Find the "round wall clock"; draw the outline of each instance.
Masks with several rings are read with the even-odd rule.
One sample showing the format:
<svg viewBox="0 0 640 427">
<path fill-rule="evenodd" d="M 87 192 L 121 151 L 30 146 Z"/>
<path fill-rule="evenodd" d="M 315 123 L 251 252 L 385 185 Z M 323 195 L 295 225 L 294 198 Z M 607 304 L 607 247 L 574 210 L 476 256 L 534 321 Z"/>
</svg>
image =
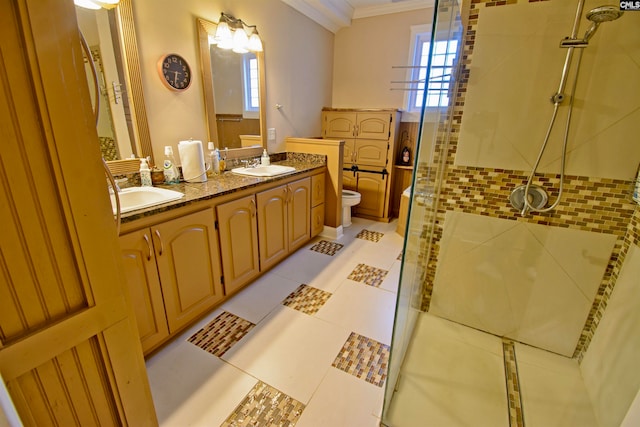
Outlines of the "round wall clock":
<svg viewBox="0 0 640 427">
<path fill-rule="evenodd" d="M 190 67 L 187 61 L 177 54 L 168 54 L 161 57 L 158 63 L 158 72 L 163 83 L 171 90 L 182 91 L 187 89 L 190 85 L 192 76 Z"/>
</svg>

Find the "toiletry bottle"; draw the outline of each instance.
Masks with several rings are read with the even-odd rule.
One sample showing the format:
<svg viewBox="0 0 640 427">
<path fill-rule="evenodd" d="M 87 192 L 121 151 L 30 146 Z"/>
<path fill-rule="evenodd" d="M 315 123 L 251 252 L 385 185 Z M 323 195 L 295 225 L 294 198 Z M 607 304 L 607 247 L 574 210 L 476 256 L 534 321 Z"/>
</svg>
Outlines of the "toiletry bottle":
<svg viewBox="0 0 640 427">
<path fill-rule="evenodd" d="M 215 173 L 214 162 L 215 152 L 215 148 L 214 143 L 210 141 L 209 143 L 208 141 L 208 147 L 209 153 L 207 157 L 207 166 L 206 171 L 207 177 L 211 177 L 216 174 Z"/>
<path fill-rule="evenodd" d="M 226 162 L 228 150 L 225 146 L 225 150 L 224 153 L 221 158 L 219 162 L 219 167 L 221 172 L 224 172 L 226 169 Z"/>
<path fill-rule="evenodd" d="M 264 149 L 261 158 L 261 165 L 266 166 L 270 165 L 270 158 L 268 154 L 266 149 Z"/>
<path fill-rule="evenodd" d="M 165 184 L 175 184 L 179 183 L 179 174 L 176 166 L 174 157 L 173 152 L 173 148 L 170 146 L 165 146 L 165 157 L 163 167 L 165 179 Z"/>
<path fill-rule="evenodd" d="M 141 158 L 140 161 L 140 173 L 141 185 L 144 186 L 152 186 L 151 173 L 146 158 Z"/>
<path fill-rule="evenodd" d="M 215 175 L 221 174 L 220 173 L 220 154 L 218 149 L 215 149 L 213 153 L 213 170 Z"/>
</svg>

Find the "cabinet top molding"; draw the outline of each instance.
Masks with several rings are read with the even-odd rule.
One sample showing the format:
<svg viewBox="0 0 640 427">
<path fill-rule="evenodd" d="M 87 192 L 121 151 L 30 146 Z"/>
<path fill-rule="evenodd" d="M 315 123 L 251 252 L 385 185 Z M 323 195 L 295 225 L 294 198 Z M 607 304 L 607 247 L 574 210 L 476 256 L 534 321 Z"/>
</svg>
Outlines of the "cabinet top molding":
<svg viewBox="0 0 640 427">
<path fill-rule="evenodd" d="M 330 111 L 359 112 L 401 112 L 402 110 L 395 108 L 339 108 L 327 107 L 323 107 L 321 111 Z"/>
</svg>

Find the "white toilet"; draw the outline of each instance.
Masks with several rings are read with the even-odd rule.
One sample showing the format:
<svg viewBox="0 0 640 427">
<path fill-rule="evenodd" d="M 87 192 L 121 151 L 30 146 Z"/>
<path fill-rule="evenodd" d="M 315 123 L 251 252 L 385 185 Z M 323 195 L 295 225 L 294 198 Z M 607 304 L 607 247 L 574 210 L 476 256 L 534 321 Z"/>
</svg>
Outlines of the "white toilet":
<svg viewBox="0 0 640 427">
<path fill-rule="evenodd" d="M 342 227 L 348 227 L 352 224 L 351 219 L 351 208 L 359 204 L 361 200 L 361 194 L 357 192 L 343 189 L 342 192 L 342 204 L 343 208 Z"/>
</svg>

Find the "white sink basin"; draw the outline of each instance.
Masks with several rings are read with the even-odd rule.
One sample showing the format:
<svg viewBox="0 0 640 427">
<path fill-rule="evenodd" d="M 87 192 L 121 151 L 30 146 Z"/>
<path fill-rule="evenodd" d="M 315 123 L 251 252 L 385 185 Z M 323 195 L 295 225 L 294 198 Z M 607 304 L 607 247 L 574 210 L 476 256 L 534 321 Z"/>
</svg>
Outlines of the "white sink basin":
<svg viewBox="0 0 640 427">
<path fill-rule="evenodd" d="M 135 210 L 149 207 L 177 200 L 185 196 L 182 192 L 153 187 L 133 187 L 123 189 L 118 193 L 121 207 L 121 214 Z M 116 212 L 116 206 L 115 195 L 111 194 L 111 202 L 114 215 Z"/>
<path fill-rule="evenodd" d="M 231 172 L 241 175 L 260 177 L 271 177 L 280 175 L 288 173 L 295 171 L 294 167 L 278 165 L 269 165 L 267 166 L 263 166 L 251 167 L 247 168 L 243 167 L 232 169 Z"/>
</svg>

